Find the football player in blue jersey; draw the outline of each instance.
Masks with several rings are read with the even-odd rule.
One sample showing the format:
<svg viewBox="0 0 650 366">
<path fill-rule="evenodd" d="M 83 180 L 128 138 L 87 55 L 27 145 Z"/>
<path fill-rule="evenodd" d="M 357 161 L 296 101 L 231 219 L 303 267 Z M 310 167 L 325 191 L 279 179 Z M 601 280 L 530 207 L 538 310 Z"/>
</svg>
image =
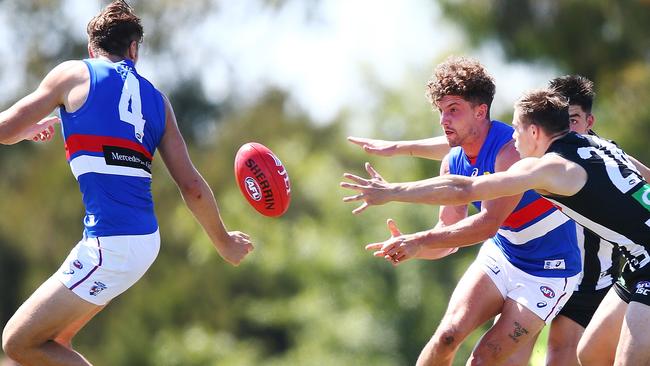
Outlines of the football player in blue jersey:
<svg viewBox="0 0 650 366">
<path fill-rule="evenodd" d="M 619 267 L 620 252 L 615 244 L 610 243 L 578 225 L 578 241 L 583 258 L 583 273 L 577 289 L 551 324 L 546 359 L 546 365 L 571 365 L 578 366 L 577 351 L 578 342 L 600 303 L 617 278 L 620 271 Z M 595 95 L 593 82 L 585 77 L 578 75 L 567 75 L 550 80 L 549 86 L 569 99 L 570 129 L 580 134 L 593 134 L 593 127 L 596 119 L 592 112 L 592 108 Z M 404 155 L 421 157 L 434 160 L 442 160 L 449 151 L 449 145 L 444 135 L 420 140 L 393 141 L 353 137 L 348 137 L 349 141 L 358 145 L 369 153 L 384 156 Z M 522 349 L 508 361 L 508 365 L 527 365 L 534 343 L 531 342 L 528 347 Z M 629 158 L 647 181 L 650 181 L 650 169 L 629 155 Z"/>
<path fill-rule="evenodd" d="M 56 108 L 60 108 L 61 121 L 68 162 L 81 190 L 86 212 L 83 237 L 59 269 L 28 298 L 7 323 L 2 333 L 2 347 L 7 356 L 23 365 L 91 365 L 88 360 L 72 349 L 71 341 L 78 331 L 112 299 L 129 288 L 145 273 L 158 254 L 160 238 L 151 195 L 151 162 L 157 149 L 172 178 L 178 186 L 183 199 L 210 239 L 218 252 L 229 264 L 238 265 L 253 248 L 249 235 L 238 231 L 228 231 L 222 222 L 217 204 L 210 188 L 191 162 L 184 140 L 180 132 L 169 100 L 135 69 L 143 34 L 141 22 L 126 2 L 118 0 L 111 3 L 88 23 L 88 59 L 63 62 L 48 73 L 36 90 L 0 114 L 0 143 L 13 144 L 23 140 L 47 141 L 51 139 L 57 118 L 45 118 Z"/>
<path fill-rule="evenodd" d="M 552 323 L 550 328 L 546 361 L 548 365 L 579 365 L 576 350 L 581 336 L 603 298 L 618 276 L 620 251 L 613 244 L 599 238 L 594 234 L 578 225 L 578 240 L 583 258 L 583 273 L 577 289 Z M 550 80 L 549 86 L 569 99 L 570 129 L 581 134 L 593 133 L 592 129 L 596 119 L 591 110 L 595 94 L 592 81 L 582 76 L 576 75 L 567 75 Z M 420 140 L 392 141 L 353 137 L 347 139 L 360 146 L 369 153 L 381 156 L 409 155 L 435 160 L 442 160 L 449 151 L 449 145 L 444 135 Z M 522 349 L 509 360 L 508 365 L 527 365 L 534 343 L 531 342 L 528 347 Z M 629 160 L 634 163 L 646 180 L 650 180 L 650 170 L 631 156 Z"/>
<path fill-rule="evenodd" d="M 419 356 L 418 365 L 450 365 L 461 342 L 477 327 L 498 315 L 498 320 L 476 345 L 469 363 L 501 364 L 521 348 L 526 346 L 546 323 L 550 323 L 575 287 L 580 269 L 580 260 L 575 234 L 575 225 L 544 199 L 531 191 L 521 195 L 473 203 L 479 212 L 469 217 L 467 205 L 446 205 L 440 208 L 438 223 L 433 229 L 414 234 L 402 235 L 392 220 L 388 222 L 392 238 L 416 238 L 424 248 L 413 257 L 424 259 L 436 259 L 454 252 L 457 248 L 485 241 L 475 261 L 468 269 L 457 285 L 441 323 Z M 484 175 L 504 171 L 520 159 L 512 140 L 513 128 L 488 117 L 495 90 L 494 81 L 477 61 L 463 58 L 450 58 L 436 68 L 434 76 L 427 85 L 427 97 L 440 114 L 440 122 L 451 150 L 441 164 L 441 174 Z M 409 155 L 430 157 L 444 151 L 430 141 L 420 140 L 415 143 L 393 142 L 394 150 L 409 151 Z M 384 181 L 371 166 L 367 165 L 370 181 L 347 173 L 346 177 L 358 184 L 342 183 L 342 187 L 353 188 Z M 358 213 L 375 202 L 362 191 L 358 196 L 346 197 L 345 201 L 362 199 L 364 203 L 353 212 Z M 381 243 L 366 246 L 378 256 L 385 256 Z M 388 260 L 400 264 L 409 257 L 389 256 Z M 350 140 L 372 148 L 365 140 L 354 138 Z M 375 144 L 376 152 L 382 150 L 381 144 Z M 398 194 L 388 194 L 392 198 L 400 198 Z M 385 147 L 392 143 L 383 141 Z M 436 243 L 429 248 L 426 243 Z"/>
<path fill-rule="evenodd" d="M 563 213 L 600 237 L 618 245 L 625 261 L 621 276 L 605 297 L 589 323 L 578 345 L 578 357 L 581 365 L 644 365 L 650 363 L 650 339 L 646 335 L 650 320 L 650 186 L 632 160 L 616 144 L 595 136 L 580 135 L 570 131 L 569 103 L 565 97 L 552 88 L 527 92 L 517 101 L 513 118 L 514 138 L 522 160 L 512 165 L 508 170 L 489 175 L 473 177 L 449 175 L 412 183 L 390 183 L 376 177 L 366 180 L 362 178 L 346 186 L 359 192 L 348 201 L 361 200 L 366 204 L 381 204 L 393 200 L 411 202 L 414 196 L 422 203 L 447 205 L 458 205 L 476 200 L 508 196 L 533 189 L 557 205 Z M 393 235 L 390 239 L 378 244 L 380 255 L 401 260 L 417 257 L 424 247 L 428 250 L 445 246 L 419 240 L 415 235 Z"/>
</svg>

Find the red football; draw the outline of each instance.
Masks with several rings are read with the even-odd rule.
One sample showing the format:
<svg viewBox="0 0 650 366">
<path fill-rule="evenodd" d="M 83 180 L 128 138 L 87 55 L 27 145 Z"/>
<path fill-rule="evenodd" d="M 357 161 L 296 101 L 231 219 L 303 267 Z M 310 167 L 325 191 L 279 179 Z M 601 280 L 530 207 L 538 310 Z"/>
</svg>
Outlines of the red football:
<svg viewBox="0 0 650 366">
<path fill-rule="evenodd" d="M 266 216 L 278 217 L 287 211 L 290 201 L 290 182 L 288 174 L 282 163 L 271 150 L 259 143 L 250 142 L 241 146 L 236 155 L 234 167 L 237 182 L 242 193 L 251 205 L 260 213 Z"/>
</svg>

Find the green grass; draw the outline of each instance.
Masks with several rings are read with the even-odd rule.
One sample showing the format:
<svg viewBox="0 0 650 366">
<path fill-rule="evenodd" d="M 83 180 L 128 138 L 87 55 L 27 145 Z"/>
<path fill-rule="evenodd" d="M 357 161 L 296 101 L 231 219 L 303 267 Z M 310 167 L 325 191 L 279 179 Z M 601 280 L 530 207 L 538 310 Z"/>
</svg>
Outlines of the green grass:
<svg viewBox="0 0 650 366">
<path fill-rule="evenodd" d="M 537 340 L 533 350 L 529 364 L 531 366 L 541 366 L 545 365 L 546 349 L 547 342 L 548 336 L 548 332 L 549 326 L 545 326 L 542 330 Z"/>
</svg>

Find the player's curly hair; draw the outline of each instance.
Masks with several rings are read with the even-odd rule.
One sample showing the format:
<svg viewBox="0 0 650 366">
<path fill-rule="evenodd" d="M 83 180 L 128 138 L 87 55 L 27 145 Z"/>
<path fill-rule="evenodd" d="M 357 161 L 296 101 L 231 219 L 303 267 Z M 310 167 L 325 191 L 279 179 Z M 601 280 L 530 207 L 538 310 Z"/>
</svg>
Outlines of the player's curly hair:
<svg viewBox="0 0 650 366">
<path fill-rule="evenodd" d="M 568 108 L 569 106 L 568 99 L 553 89 L 537 89 L 525 93 L 515 104 L 515 110 L 519 115 L 520 121 L 526 125 L 535 124 L 544 130 L 548 136 L 553 136 L 565 133 L 569 131 L 569 113 Z"/>
<path fill-rule="evenodd" d="M 140 18 L 136 16 L 131 7 L 123 0 L 115 0 L 103 9 L 100 13 L 90 20 L 87 26 L 87 31 L 91 48 L 95 51 L 109 55 L 117 55 L 121 56 L 125 55 L 132 41 L 140 43 L 143 37 L 143 29 Z"/>
<path fill-rule="evenodd" d="M 594 97 L 595 99 L 594 85 L 592 81 L 585 77 L 580 75 L 565 75 L 551 80 L 548 86 L 569 99 L 569 105 L 578 105 L 587 113 L 591 113 Z"/>
<path fill-rule="evenodd" d="M 428 100 L 433 106 L 445 96 L 450 95 L 459 96 L 466 100 L 474 105 L 486 104 L 488 108 L 487 115 L 489 119 L 489 113 L 496 89 L 494 81 L 492 77 L 478 61 L 463 57 L 452 57 L 437 66 L 433 75 L 426 84 L 426 96 Z"/>
</svg>

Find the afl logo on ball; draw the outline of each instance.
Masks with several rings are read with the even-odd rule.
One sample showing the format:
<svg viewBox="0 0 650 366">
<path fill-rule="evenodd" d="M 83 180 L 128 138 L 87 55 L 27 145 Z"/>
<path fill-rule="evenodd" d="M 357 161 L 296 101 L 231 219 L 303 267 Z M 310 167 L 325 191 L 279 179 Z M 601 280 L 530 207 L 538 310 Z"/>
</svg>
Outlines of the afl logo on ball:
<svg viewBox="0 0 650 366">
<path fill-rule="evenodd" d="M 555 296 L 555 295 L 554 291 L 550 288 L 546 286 L 542 286 L 541 285 L 540 290 L 545 297 L 548 298 L 554 298 Z"/>
<path fill-rule="evenodd" d="M 252 141 L 241 146 L 235 156 L 234 170 L 237 183 L 243 195 L 253 208 L 263 215 L 271 217 L 279 217 L 287 211 L 290 201 L 290 181 L 286 170 L 276 155 L 263 145 Z"/>
<path fill-rule="evenodd" d="M 245 177 L 245 185 L 247 192 L 252 199 L 256 201 L 262 200 L 261 199 L 262 195 L 261 194 L 261 190 L 258 184 L 255 180 L 255 179 L 251 177 L 247 177 L 246 179 Z"/>
</svg>

